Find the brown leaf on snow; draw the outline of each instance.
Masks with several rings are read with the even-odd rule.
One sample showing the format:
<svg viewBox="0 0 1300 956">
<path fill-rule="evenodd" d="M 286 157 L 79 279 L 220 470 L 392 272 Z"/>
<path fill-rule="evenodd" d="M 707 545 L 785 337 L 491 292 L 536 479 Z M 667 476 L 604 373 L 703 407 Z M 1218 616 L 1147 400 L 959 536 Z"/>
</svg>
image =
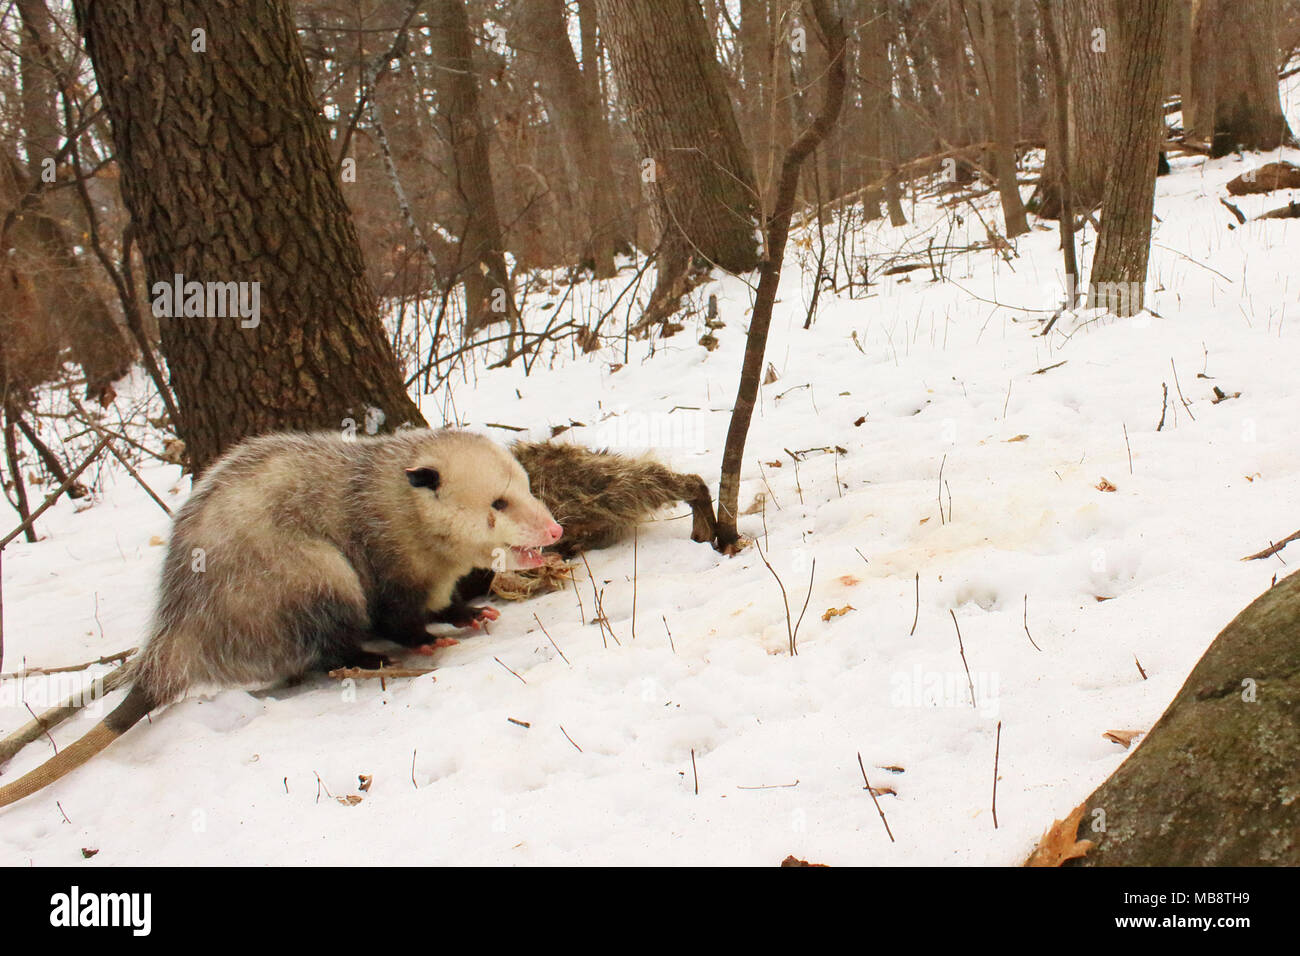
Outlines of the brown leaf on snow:
<svg viewBox="0 0 1300 956">
<path fill-rule="evenodd" d="M 1104 477 L 1102 477 L 1099 483 L 1095 486 L 1099 491 L 1108 492 L 1114 492 L 1118 489 Z"/>
<path fill-rule="evenodd" d="M 166 544 L 166 540 L 158 535 L 153 535 L 149 540 L 149 546 L 162 546 Z"/>
<path fill-rule="evenodd" d="M 1005 443 L 1022 442 L 1027 440 L 1029 436 L 1026 434 L 1021 434 L 1005 440 Z"/>
<path fill-rule="evenodd" d="M 357 793 L 345 796 L 340 796 L 336 798 L 339 803 L 346 806 L 355 806 L 359 804 L 363 801 L 363 797 Z"/>
<path fill-rule="evenodd" d="M 851 587 L 860 583 L 859 579 L 850 574 L 845 574 L 838 578 L 839 583 L 847 587 Z"/>
<path fill-rule="evenodd" d="M 362 792 L 367 792 L 369 791 L 373 781 L 373 776 L 365 774 L 358 774 L 359 788 Z"/>
<path fill-rule="evenodd" d="M 825 868 L 829 866 L 825 864 L 811 863 L 805 860 L 801 860 L 790 854 L 781 862 L 780 867 L 791 867 L 797 868 L 804 867 L 821 867 Z"/>
<path fill-rule="evenodd" d="M 835 617 L 841 616 L 855 609 L 850 605 L 846 605 L 840 608 L 828 608 L 823 614 L 821 620 L 828 621 Z"/>
<path fill-rule="evenodd" d="M 1043 835 L 1037 847 L 1023 865 L 1031 867 L 1058 867 L 1068 860 L 1085 856 L 1087 852 L 1096 845 L 1093 841 L 1077 840 L 1077 832 L 1087 804 L 1079 804 L 1065 820 L 1055 820 L 1053 824 Z"/>
<path fill-rule="evenodd" d="M 1109 730 L 1103 733 L 1104 738 L 1123 746 L 1125 749 L 1129 749 L 1135 739 L 1143 734 L 1145 731 L 1135 730 Z"/>
</svg>

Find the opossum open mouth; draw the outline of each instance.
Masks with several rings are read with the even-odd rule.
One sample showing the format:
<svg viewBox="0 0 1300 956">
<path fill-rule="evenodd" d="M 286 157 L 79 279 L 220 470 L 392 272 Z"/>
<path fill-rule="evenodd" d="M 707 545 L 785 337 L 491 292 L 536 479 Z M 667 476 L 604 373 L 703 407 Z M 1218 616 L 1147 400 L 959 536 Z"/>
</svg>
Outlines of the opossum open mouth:
<svg viewBox="0 0 1300 956">
<path fill-rule="evenodd" d="M 510 548 L 519 569 L 540 567 L 544 564 L 545 560 L 540 549 L 531 547 L 514 546 Z"/>
</svg>

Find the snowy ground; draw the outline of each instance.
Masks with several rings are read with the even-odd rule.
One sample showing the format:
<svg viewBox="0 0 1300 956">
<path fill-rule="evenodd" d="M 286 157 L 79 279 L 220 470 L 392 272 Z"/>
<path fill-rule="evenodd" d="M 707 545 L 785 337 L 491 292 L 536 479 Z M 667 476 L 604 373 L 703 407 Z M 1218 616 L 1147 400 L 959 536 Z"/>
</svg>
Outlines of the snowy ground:
<svg viewBox="0 0 1300 956">
<path fill-rule="evenodd" d="M 196 694 L 159 712 L 75 775 L 0 814 L 0 864 L 70 864 L 99 849 L 85 865 L 269 863 L 534 864 L 775 864 L 788 854 L 832 864 L 1018 864 L 1053 818 L 1065 816 L 1126 756 L 1103 732 L 1149 729 L 1219 629 L 1286 569 L 1279 560 L 1239 561 L 1299 525 L 1300 288 L 1290 289 L 1300 221 L 1257 222 L 1229 231 L 1222 186 L 1245 165 L 1183 158 L 1159 185 L 1151 278 L 1153 318 L 1063 317 L 1050 337 L 1037 337 L 1062 272 L 1055 229 L 1023 236 L 1009 264 L 984 251 L 956 258 L 942 284 L 927 269 L 886 279 L 858 300 L 823 296 L 813 329 L 801 329 L 810 288 L 792 254 L 767 354 L 780 378 L 764 388 L 746 452 L 742 508 L 763 491 L 767 510 L 742 519 L 781 575 L 797 616 L 815 558 L 812 597 L 791 659 L 781 594 L 753 548 L 732 559 L 690 542 L 684 507 L 639 533 L 634 638 L 632 544 L 589 555 L 617 644 L 592 625 L 592 585 L 520 604 L 505 604 L 493 631 L 437 653 L 437 677 L 342 688 L 326 678 L 285 692 Z M 622 346 L 547 369 L 492 371 L 456 393 L 457 414 L 473 427 L 503 421 L 544 437 L 553 423 L 584 422 L 564 438 L 624 450 L 653 447 L 670 464 L 715 482 L 752 296 L 744 282 L 728 278 L 704 289 L 720 299 L 719 349 L 703 349 L 696 323 L 620 368 Z M 4 552 L 5 669 L 78 662 L 135 644 L 145 629 L 169 521 L 127 476 L 111 474 L 95 507 L 78 513 L 65 501 L 40 521 L 40 544 L 13 543 Z M 945 240 L 951 215 L 922 204 L 905 230 L 874 224 L 861 237 L 873 253 Z M 28 719 L 19 692 L 38 710 L 71 682 L 34 679 L 0 684 L 0 730 Z M 179 503 L 189 487 L 167 466 L 143 472 L 165 498 Z M 8 780 L 45 758 L 50 747 L 34 744 L 5 771 Z M 859 751 L 894 835 L 892 844 L 862 783 Z M 1002 722 L 996 830 L 989 810 L 998 722 Z M 967 205 L 951 241 L 986 237 Z M 1285 203 L 1283 193 L 1239 202 L 1248 215 Z M 789 451 L 839 445 L 847 455 L 811 454 L 795 468 Z M 950 609 L 960 625 L 977 706 L 973 707 Z M 374 776 L 359 805 L 330 799 L 358 793 L 358 774 Z M 63 745 L 90 725 L 77 719 L 56 735 Z M 1163 382 L 1170 389 L 1165 428 L 1158 432 Z M 1212 385 L 1241 397 L 1212 405 Z M 984 219 L 1001 222 L 995 203 L 984 202 Z"/>
</svg>

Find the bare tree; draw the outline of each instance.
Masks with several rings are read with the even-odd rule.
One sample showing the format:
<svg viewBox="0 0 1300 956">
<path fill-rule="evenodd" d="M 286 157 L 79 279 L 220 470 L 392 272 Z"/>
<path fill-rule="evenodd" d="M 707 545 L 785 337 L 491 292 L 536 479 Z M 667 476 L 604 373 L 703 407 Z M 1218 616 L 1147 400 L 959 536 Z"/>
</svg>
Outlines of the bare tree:
<svg viewBox="0 0 1300 956">
<path fill-rule="evenodd" d="M 672 287 L 693 255 L 733 272 L 748 272 L 759 263 L 755 234 L 760 214 L 752 162 L 740 133 L 698 0 L 595 0 L 601 28 L 607 42 L 620 98 L 642 157 L 642 178 L 653 198 L 652 212 L 660 240 L 658 297 Z"/>
<path fill-rule="evenodd" d="M 158 312 L 162 341 L 182 419 L 177 425 L 198 471 L 230 444 L 251 434 L 282 428 L 342 428 L 347 419 L 390 428 L 423 419 L 406 392 L 378 316 L 355 232 L 326 145 L 292 18 L 283 0 L 130 0 L 110 4 L 77 0 L 76 8 L 112 127 L 125 202 L 136 225 Z M 213 316 L 213 295 L 184 296 L 190 314 L 176 315 L 163 291 L 179 275 L 188 283 L 218 284 L 228 311 L 234 282 L 256 308 L 254 318 Z"/>
<path fill-rule="evenodd" d="M 1279 4 L 1274 0 L 1202 0 L 1196 7 L 1191 59 L 1194 66 L 1189 72 L 1190 87 L 1185 92 L 1185 128 L 1196 135 L 1211 139 L 1211 155 L 1221 156 L 1238 149 L 1267 150 L 1296 143 L 1281 109 L 1277 77 Z M 1188 126 L 1188 103 L 1193 126 Z"/>
<path fill-rule="evenodd" d="M 824 98 L 816 117 L 784 154 L 774 210 L 767 227 L 767 255 L 760 267 L 759 285 L 747 338 L 739 385 L 725 444 L 721 471 L 716 545 L 720 550 L 731 551 L 738 545 L 740 536 L 737 527 L 740 474 L 745 445 L 759 386 L 766 344 L 791 222 L 801 166 L 806 158 L 825 138 L 841 112 L 846 82 L 846 38 L 843 21 L 830 13 L 827 0 L 809 0 L 829 62 Z"/>
<path fill-rule="evenodd" d="M 1125 95 L 1115 97 L 1109 123 L 1099 131 L 1103 149 L 1112 159 L 1103 195 L 1101 229 L 1090 275 L 1094 306 L 1109 305 L 1121 314 L 1132 314 L 1143 308 L 1158 157 L 1163 136 L 1162 97 L 1166 35 L 1173 0 L 1129 0 L 1118 29 L 1120 49 L 1116 53 L 1116 82 Z M 1118 305 L 1109 298 L 1118 294 Z"/>
</svg>

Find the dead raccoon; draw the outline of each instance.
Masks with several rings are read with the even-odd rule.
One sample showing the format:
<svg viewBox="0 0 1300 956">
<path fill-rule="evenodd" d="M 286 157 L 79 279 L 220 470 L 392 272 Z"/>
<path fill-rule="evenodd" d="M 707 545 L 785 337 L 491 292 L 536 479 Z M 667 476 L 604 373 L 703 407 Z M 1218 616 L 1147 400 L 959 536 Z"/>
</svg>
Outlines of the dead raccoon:
<svg viewBox="0 0 1300 956">
<path fill-rule="evenodd" d="M 474 567 L 529 568 L 544 562 L 539 549 L 560 539 L 562 529 L 529 490 L 526 472 L 503 447 L 482 436 L 462 432 L 421 430 L 349 441 L 333 434 L 282 434 L 253 439 L 231 450 L 203 477 L 175 519 L 150 638 L 131 666 L 132 687 L 125 700 L 91 731 L 38 768 L 0 790 L 0 807 L 32 794 L 88 760 L 152 710 L 198 685 L 266 684 L 310 671 L 352 665 L 374 666 L 380 659 L 360 646 L 378 637 L 413 647 L 430 641 L 425 624 L 437 620 L 468 624 L 491 615 L 452 601 L 455 582 Z"/>
<path fill-rule="evenodd" d="M 698 475 L 677 473 L 650 458 L 625 456 L 558 442 L 520 442 L 510 449 L 528 474 L 532 491 L 565 529 L 563 538 L 546 550 L 570 559 L 583 551 L 604 548 L 631 536 L 634 527 L 665 505 L 686 502 L 693 510 L 692 540 L 709 543 L 716 535 L 716 520 L 708 488 Z M 497 575 L 494 585 L 492 572 L 475 571 L 458 586 L 458 594 L 465 600 L 488 593 L 489 588 L 506 597 L 521 598 L 548 587 L 542 580 L 551 569 Z"/>
</svg>

